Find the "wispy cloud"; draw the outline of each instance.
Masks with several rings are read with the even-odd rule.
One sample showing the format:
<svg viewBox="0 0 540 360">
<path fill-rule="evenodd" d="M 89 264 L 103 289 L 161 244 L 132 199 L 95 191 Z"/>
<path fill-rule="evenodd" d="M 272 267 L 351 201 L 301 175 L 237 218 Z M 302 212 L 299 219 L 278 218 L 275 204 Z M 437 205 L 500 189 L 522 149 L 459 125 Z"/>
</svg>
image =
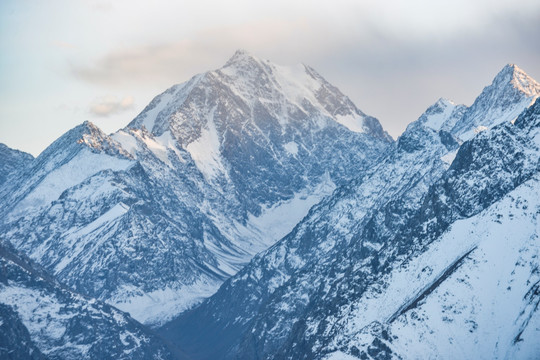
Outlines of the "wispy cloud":
<svg viewBox="0 0 540 360">
<path fill-rule="evenodd" d="M 89 112 L 94 115 L 101 117 L 106 117 L 115 114 L 121 113 L 130 109 L 133 108 L 134 100 L 133 96 L 127 96 L 123 98 L 119 98 L 114 96 L 104 96 L 93 101 L 89 108 Z"/>
<path fill-rule="evenodd" d="M 325 53 L 332 42 L 328 35 L 329 31 L 326 24 L 309 22 L 303 18 L 299 20 L 272 20 L 217 27 L 198 32 L 187 39 L 172 42 L 142 45 L 115 49 L 92 63 L 72 65 L 71 72 L 76 78 L 94 84 L 111 87 L 140 86 L 141 84 L 167 86 L 187 80 L 195 74 L 219 67 L 239 48 L 245 49 L 260 57 L 283 63 L 304 61 L 314 58 L 316 53 Z"/>
</svg>

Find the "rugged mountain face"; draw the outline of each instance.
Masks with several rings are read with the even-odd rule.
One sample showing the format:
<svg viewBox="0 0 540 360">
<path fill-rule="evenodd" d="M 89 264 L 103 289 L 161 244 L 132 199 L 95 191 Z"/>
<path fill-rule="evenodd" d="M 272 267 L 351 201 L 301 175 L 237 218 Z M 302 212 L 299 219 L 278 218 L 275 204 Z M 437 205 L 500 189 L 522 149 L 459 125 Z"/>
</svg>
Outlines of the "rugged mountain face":
<svg viewBox="0 0 540 360">
<path fill-rule="evenodd" d="M 12 149 L 5 145 L 0 143 L 0 187 L 5 183 L 9 176 L 25 168 L 33 160 L 33 156 L 27 153 L 18 150 Z"/>
<path fill-rule="evenodd" d="M 62 184 L 60 196 L 36 212 L 26 213 L 6 227 L 5 237 L 20 249 L 34 258 L 60 279 L 81 292 L 119 305 L 144 321 L 149 318 L 143 316 L 166 316 L 168 312 L 179 311 L 177 307 L 206 293 L 198 293 L 192 288 L 192 298 L 181 298 L 172 303 L 176 294 L 167 287 L 178 282 L 178 288 L 185 284 L 200 284 L 201 291 L 211 286 L 215 287 L 225 275 L 217 269 L 205 267 L 204 263 L 216 263 L 215 258 L 210 258 L 201 240 L 220 242 L 228 246 L 226 239 L 217 231 L 208 218 L 196 213 L 197 195 L 202 201 L 200 192 L 187 198 L 194 202 L 188 208 L 181 196 L 192 189 L 186 179 L 190 174 L 189 170 L 163 168 L 158 158 L 147 156 L 144 166 L 121 148 L 119 144 L 101 132 L 94 133 L 95 126 L 84 123 L 82 133 L 76 132 L 79 136 L 71 140 L 72 132 L 67 133 L 59 142 L 67 141 L 81 151 L 74 159 L 61 167 L 38 164 L 35 173 L 44 172 L 43 178 L 21 202 L 31 197 L 40 198 L 42 192 L 50 196 L 50 190 L 42 184 Z M 120 155 L 112 156 L 101 151 L 95 153 L 87 149 L 83 141 L 84 137 L 100 149 L 100 139 L 117 147 Z M 69 174 L 77 177 L 72 183 L 64 184 L 58 180 L 70 179 Z M 55 160 L 62 157 L 51 151 L 45 151 Z M 217 241 L 208 235 L 203 239 L 205 232 L 217 234 Z M 139 300 L 133 306 L 125 300 L 131 298 Z M 162 170 L 152 175 L 150 166 Z M 90 167 L 85 161 L 88 157 L 94 162 Z M 84 179 L 84 170 L 92 174 Z M 155 302 L 149 301 L 148 296 L 156 298 Z M 62 155 L 64 147 L 57 147 Z M 142 151 L 150 152 L 146 147 Z"/>
<path fill-rule="evenodd" d="M 288 235 L 268 250 L 255 257 L 250 264 L 223 285 L 215 295 L 163 328 L 164 333 L 196 358 L 372 358 L 433 357 L 451 357 L 460 352 L 486 358 L 515 356 L 524 358 L 539 353 L 534 338 L 538 336 L 537 290 L 538 272 L 538 203 L 533 197 L 538 188 L 540 104 L 539 100 L 512 123 L 513 105 L 499 115 L 508 120 L 490 119 L 491 124 L 501 123 L 462 144 L 449 132 L 464 120 L 481 101 L 477 100 L 470 109 L 441 100 L 433 106 L 401 136 L 393 150 L 363 177 L 337 189 L 334 194 L 313 208 L 305 219 Z M 455 134 L 474 131 L 478 124 L 471 120 L 468 127 L 461 124 Z M 509 94 L 502 90 L 493 92 L 508 100 Z M 492 97 L 490 104 L 496 106 L 503 100 Z M 503 81 L 497 86 L 508 89 Z M 495 79 L 501 78 L 508 66 Z"/>
<path fill-rule="evenodd" d="M 124 129 L 108 137 L 91 123 L 85 123 L 65 134 L 33 161 L 22 180 L 3 189 L 3 239 L 10 242 L 64 282 L 78 291 L 117 306 L 146 324 L 158 325 L 215 292 L 221 283 L 240 269 L 258 252 L 265 249 L 290 231 L 309 209 L 337 185 L 345 183 L 368 169 L 392 142 L 377 120 L 364 114 L 346 97 L 309 67 L 302 65 L 291 68 L 275 65 L 240 51 L 221 69 L 196 76 L 186 83 L 174 86 L 154 99 L 148 107 Z"/>
<path fill-rule="evenodd" d="M 112 307 L 95 300 L 87 298 L 71 291 L 58 283 L 30 260 L 6 246 L 0 244 L 0 334 L 0 353 L 4 359 L 160 359 L 174 358 L 172 354 L 160 339 L 126 314 Z"/>
<path fill-rule="evenodd" d="M 209 182 L 233 194 L 244 210 L 237 215 L 245 217 L 248 212 L 258 217 L 264 208 L 292 198 L 300 190 L 317 186 L 326 172 L 332 180 L 340 184 L 362 170 L 391 139 L 377 120 L 362 113 L 350 100 L 308 66 L 282 67 L 256 58 L 243 51 L 238 51 L 223 68 L 194 77 L 187 83 L 173 87 L 155 99 L 128 127 L 138 129 L 144 127 L 156 138 L 172 138 L 183 148 L 187 150 L 198 168 Z"/>
<path fill-rule="evenodd" d="M 386 157 L 365 176 L 337 189 L 333 195 L 314 207 L 309 214 L 290 234 L 267 251 L 257 255 L 250 264 L 222 286 L 217 294 L 197 308 L 163 328 L 163 334 L 197 356 L 204 358 L 219 357 L 229 352 L 228 356 L 234 357 L 239 348 L 248 347 L 241 342 L 251 341 L 252 326 L 260 319 L 260 327 L 266 329 L 254 341 L 260 342 L 261 348 L 252 353 L 242 353 L 241 357 L 264 357 L 276 352 L 293 325 L 298 320 L 297 315 L 306 311 L 308 300 L 319 287 L 332 263 L 342 261 L 337 252 L 350 250 L 350 244 L 379 209 L 387 205 L 394 207 L 396 220 L 399 206 L 419 206 L 418 201 L 425 193 L 429 185 L 445 171 L 458 146 L 452 136 L 439 130 L 445 119 L 453 121 L 453 115 L 463 113 L 463 106 L 457 106 L 446 100 L 439 100 L 417 121 L 410 125 Z M 405 196 L 399 203 L 393 202 L 398 196 Z M 382 245 L 373 243 L 373 249 L 378 249 Z M 266 321 L 276 321 L 272 325 Z"/>
<path fill-rule="evenodd" d="M 294 336 L 316 352 L 339 351 L 362 357 L 430 357 L 453 358 L 458 354 L 480 358 L 535 358 L 540 350 L 536 341 L 540 316 L 538 312 L 538 254 L 540 250 L 538 240 L 540 205 L 534 195 L 539 189 L 539 169 L 540 102 L 538 101 L 517 119 L 514 125 L 506 123 L 476 137 L 462 146 L 450 168 L 430 189 L 420 209 L 391 241 L 401 244 L 396 249 L 379 253 L 377 272 L 382 278 L 371 280 L 368 286 L 364 280 L 361 292 L 349 292 L 343 282 L 335 288 L 337 299 L 350 294 L 354 299 L 340 309 L 336 308 L 318 332 L 328 331 L 323 337 L 305 333 L 322 315 L 312 317 Z"/>
<path fill-rule="evenodd" d="M 30 337 L 28 330 L 24 325 L 15 311 L 10 307 L 0 303 L 0 355 L 6 359 L 46 359 L 46 358 L 37 347 Z"/>
</svg>

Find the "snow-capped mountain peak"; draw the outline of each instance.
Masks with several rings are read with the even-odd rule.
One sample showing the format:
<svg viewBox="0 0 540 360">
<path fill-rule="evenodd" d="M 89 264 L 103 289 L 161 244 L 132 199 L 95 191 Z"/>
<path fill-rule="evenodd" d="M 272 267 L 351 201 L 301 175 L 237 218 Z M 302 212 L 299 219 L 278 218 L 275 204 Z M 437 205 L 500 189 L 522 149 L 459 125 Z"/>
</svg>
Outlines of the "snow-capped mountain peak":
<svg viewBox="0 0 540 360">
<path fill-rule="evenodd" d="M 83 123 L 66 132 L 48 147 L 36 158 L 36 162 L 44 162 L 53 157 L 58 161 L 58 153 L 62 152 L 68 157 L 72 156 L 77 152 L 85 148 L 94 153 L 105 153 L 109 155 L 116 156 L 123 158 L 132 158 L 117 142 L 112 139 L 94 124 L 89 121 L 84 121 Z"/>
<path fill-rule="evenodd" d="M 418 120 L 422 125 L 435 131 L 446 130 L 453 127 L 458 118 L 463 115 L 463 112 L 466 106 L 456 104 L 452 101 L 444 98 L 439 98 L 434 104 L 430 106 Z"/>
<path fill-rule="evenodd" d="M 452 129 L 452 133 L 464 141 L 470 139 L 477 133 L 491 128 L 501 123 L 512 121 L 526 108 L 530 106 L 540 94 L 540 85 L 532 78 L 516 65 L 510 64 L 504 67 L 495 77 L 491 85 L 484 88 L 482 92 L 476 99 L 473 104 L 456 124 Z"/>
<path fill-rule="evenodd" d="M 262 61 L 244 49 L 238 49 L 229 60 L 225 63 L 224 68 L 231 67 L 240 67 L 250 63 L 261 63 Z"/>
<path fill-rule="evenodd" d="M 282 128 L 291 125 L 291 120 L 303 117 L 312 118 L 318 128 L 324 127 L 330 121 L 336 122 L 355 132 L 366 133 L 386 141 L 392 141 L 391 137 L 383 130 L 377 120 L 364 114 L 344 95 L 335 87 L 330 84 L 312 68 L 306 65 L 282 66 L 256 57 L 244 50 L 238 50 L 221 68 L 198 75 L 185 83 L 174 86 L 155 98 L 127 127 L 132 128 L 139 128 L 143 126 L 154 135 L 160 136 L 169 129 L 184 148 L 202 136 L 204 129 L 211 131 L 211 121 L 221 117 L 222 112 L 231 115 L 220 124 L 220 119 L 214 122 L 220 142 L 224 127 L 243 125 L 252 117 L 271 116 Z M 253 114 L 249 108 L 257 108 L 257 113 Z M 234 107 L 234 111 L 230 114 L 228 109 Z M 262 127 L 271 125 L 267 123 Z"/>
<path fill-rule="evenodd" d="M 451 100 L 443 97 L 440 97 L 435 103 L 433 106 L 436 106 L 441 108 L 445 108 L 450 106 L 454 106 L 456 105 L 454 101 Z"/>
<path fill-rule="evenodd" d="M 520 91 L 527 96 L 532 97 L 537 96 L 540 92 L 540 84 L 526 73 L 525 71 L 514 64 L 507 64 L 494 79 L 494 83 L 509 84 Z"/>
<path fill-rule="evenodd" d="M 9 203 L 14 207 L 6 206 L 1 210 L 5 214 L 10 213 L 9 219 L 14 220 L 30 209 L 37 209 L 50 203 L 61 195 L 63 191 L 79 183 L 95 173 L 107 169 L 118 170 L 127 168 L 133 164 L 133 157 L 116 141 L 107 135 L 91 122 L 85 122 L 69 130 L 44 150 L 25 170 L 19 177 L 25 181 L 21 183 L 15 182 L 6 186 L 2 191 L 5 196 L 5 204 Z"/>
<path fill-rule="evenodd" d="M 228 62 L 220 69 L 216 71 L 217 77 L 225 76 L 222 80 L 227 85 L 246 102 L 251 104 L 262 103 L 275 103 L 274 107 L 279 106 L 284 116 L 280 116 L 280 125 L 287 125 L 287 114 L 293 107 L 305 113 L 311 113 L 315 107 L 325 115 L 354 132 L 376 134 L 382 139 L 391 140 L 389 136 L 368 116 L 362 112 L 344 95 L 335 87 L 330 84 L 312 68 L 302 63 L 291 66 L 282 66 L 269 61 L 259 59 L 244 50 L 238 50 Z M 293 100 L 291 105 L 283 104 L 282 99 Z"/>
<path fill-rule="evenodd" d="M 376 119 L 364 114 L 344 95 L 310 67 L 300 64 L 293 66 L 281 66 L 266 60 L 261 60 L 243 50 L 238 50 L 221 68 L 196 76 L 186 83 L 174 86 L 155 98 L 148 107 L 129 124 L 128 128 L 140 129 L 144 126 L 156 139 L 169 131 L 167 139 L 177 142 L 178 147 L 188 152 L 198 168 L 208 181 L 230 181 L 234 176 L 234 163 L 246 154 L 237 154 L 238 143 L 257 138 L 257 144 L 245 150 L 256 151 L 262 144 L 277 141 L 276 148 L 271 150 L 271 156 L 280 158 L 281 151 L 286 158 L 299 153 L 297 149 L 309 151 L 311 145 L 302 143 L 297 131 L 323 134 L 341 126 L 352 132 L 363 134 L 387 143 L 393 141 Z"/>
<path fill-rule="evenodd" d="M 448 99 L 440 98 L 432 105 L 415 121 L 409 124 L 406 130 L 398 139 L 398 148 L 403 151 L 412 152 L 425 148 L 426 146 L 431 147 L 434 141 L 437 144 L 442 143 L 448 151 L 454 152 L 458 145 L 458 141 L 449 131 L 463 115 L 467 108 L 465 105 L 458 105 Z"/>
<path fill-rule="evenodd" d="M 82 144 L 89 148 L 95 152 L 104 152 L 109 154 L 127 158 L 132 158 L 129 153 L 124 150 L 121 146 L 90 121 L 86 121 L 72 130 L 79 138 L 76 142 L 78 144 Z"/>
<path fill-rule="evenodd" d="M 306 98 L 314 103 L 318 102 L 313 95 L 325 81 L 320 75 L 316 76 L 313 69 L 308 69 L 306 65 L 300 63 L 292 66 L 284 66 L 275 64 L 267 60 L 262 60 L 250 54 L 244 50 L 238 50 L 226 63 L 225 65 L 214 73 L 219 77 L 226 76 L 221 80 L 229 86 L 233 85 L 249 102 L 255 101 L 262 97 L 263 99 L 272 100 L 272 95 L 277 95 L 279 93 L 284 93 L 285 97 L 295 99 L 301 101 Z M 266 90 L 272 90 L 269 94 Z"/>
</svg>

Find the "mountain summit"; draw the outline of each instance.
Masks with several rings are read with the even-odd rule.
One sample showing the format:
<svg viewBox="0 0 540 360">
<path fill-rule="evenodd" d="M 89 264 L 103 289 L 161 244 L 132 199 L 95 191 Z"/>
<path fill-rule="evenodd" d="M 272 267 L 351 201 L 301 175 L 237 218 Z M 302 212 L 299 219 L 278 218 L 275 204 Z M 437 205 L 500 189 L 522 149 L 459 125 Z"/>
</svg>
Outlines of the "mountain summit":
<svg viewBox="0 0 540 360">
<path fill-rule="evenodd" d="M 494 79 L 494 83 L 510 84 L 524 94 L 529 97 L 533 97 L 537 96 L 540 92 L 540 84 L 526 73 L 525 71 L 514 64 L 507 64 L 499 73 Z"/>
<path fill-rule="evenodd" d="M 457 122 L 451 132 L 463 140 L 467 140 L 473 137 L 475 133 L 491 128 L 501 123 L 515 120 L 520 113 L 527 107 L 531 105 L 540 95 L 540 84 L 515 65 L 509 63 L 496 75 L 491 85 L 484 88 L 482 92 L 476 99 L 472 106 L 467 110 L 462 119 Z"/>
<path fill-rule="evenodd" d="M 382 128 L 377 120 L 364 114 L 344 95 L 335 87 L 330 84 L 313 69 L 303 64 L 287 67 L 274 64 L 266 60 L 261 60 L 242 50 L 238 50 L 220 69 L 195 76 L 189 81 L 183 84 L 173 86 L 164 93 L 154 99 L 146 109 L 129 124 L 127 128 L 139 128 L 144 125 L 152 134 L 159 136 L 168 128 L 185 119 L 187 108 L 195 106 L 197 101 L 205 99 L 213 99 L 229 100 L 241 110 L 246 106 L 250 107 L 255 106 L 265 110 L 272 118 L 279 117 L 278 123 L 283 126 L 291 120 L 298 120 L 312 113 L 319 112 L 321 116 L 334 120 L 353 131 L 366 133 L 387 141 L 392 140 Z M 199 113 L 194 113 L 195 117 L 188 120 L 194 124 L 205 121 Z M 245 119 L 249 113 L 232 113 Z M 227 105 L 222 103 L 216 103 L 220 108 Z M 234 117 L 229 117 L 228 122 L 233 121 Z M 203 88 L 207 88 L 207 93 L 203 92 Z M 224 92 L 215 93 L 218 89 Z M 151 119 L 158 120 L 154 124 Z"/>
<path fill-rule="evenodd" d="M 174 86 L 154 99 L 146 109 L 131 122 L 125 130 L 146 128 L 154 137 L 172 139 L 188 152 L 198 168 L 207 180 L 224 188 L 230 185 L 242 190 L 239 196 L 250 212 L 256 216 L 260 214 L 262 204 L 266 205 L 291 198 L 293 193 L 289 183 L 298 183 L 298 187 L 313 186 L 326 171 L 335 182 L 340 183 L 345 172 L 363 167 L 362 163 L 377 155 L 365 150 L 391 143 L 391 139 L 375 118 L 365 115 L 349 99 L 312 69 L 304 65 L 285 67 L 260 60 L 243 51 L 237 51 L 224 67 L 194 77 L 186 83 Z M 338 174 L 332 167 L 322 168 L 318 162 L 310 162 L 315 153 L 322 164 L 336 156 L 343 159 L 343 166 L 349 169 Z M 345 149 L 349 145 L 357 148 L 356 156 L 344 156 L 353 149 Z M 328 147 L 330 142 L 336 151 L 331 156 Z M 265 185 L 261 187 L 249 185 L 254 181 Z M 257 170 L 244 168 L 250 162 Z M 257 159 L 254 163 L 249 158 Z"/>
<path fill-rule="evenodd" d="M 247 51 L 243 49 L 240 49 L 236 50 L 232 57 L 225 63 L 224 67 L 233 67 L 238 66 L 242 64 L 253 63 L 261 63 L 262 61 L 257 58 Z"/>
</svg>

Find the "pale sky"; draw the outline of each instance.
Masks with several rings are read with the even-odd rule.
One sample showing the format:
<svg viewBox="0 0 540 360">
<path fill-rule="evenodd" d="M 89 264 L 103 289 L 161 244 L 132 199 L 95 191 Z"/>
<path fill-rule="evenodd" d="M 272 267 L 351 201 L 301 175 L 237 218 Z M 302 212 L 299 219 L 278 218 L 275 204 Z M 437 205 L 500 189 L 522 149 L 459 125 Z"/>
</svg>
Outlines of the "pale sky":
<svg viewBox="0 0 540 360">
<path fill-rule="evenodd" d="M 186 81 L 195 74 L 221 67 L 237 49 L 244 49 L 256 56 L 283 65 L 308 64 L 352 99 L 362 111 L 379 119 L 386 130 L 395 138 L 430 105 L 442 96 L 468 106 L 506 63 L 514 63 L 540 81 L 540 0 L 459 0 L 447 1 L 425 0 L 350 1 L 344 0 L 322 1 L 280 0 L 274 1 L 244 0 L 151 1 L 133 0 L 1 0 L 0 5 L 0 143 L 37 155 L 61 134 L 86 120 L 90 120 L 109 133 L 128 124 L 154 97 L 172 85 Z"/>
</svg>

